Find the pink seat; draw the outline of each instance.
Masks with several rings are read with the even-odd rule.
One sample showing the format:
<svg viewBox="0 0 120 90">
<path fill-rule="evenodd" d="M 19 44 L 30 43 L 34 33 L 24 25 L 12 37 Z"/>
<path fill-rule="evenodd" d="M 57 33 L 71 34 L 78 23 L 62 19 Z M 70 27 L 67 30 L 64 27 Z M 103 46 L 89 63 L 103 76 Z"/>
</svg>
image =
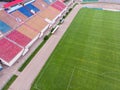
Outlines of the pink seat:
<svg viewBox="0 0 120 90">
<path fill-rule="evenodd" d="M 4 38 L 3 37 L 0 41 L 0 58 L 4 60 L 9 63 L 9 62 L 23 49 L 13 43 Z"/>
<path fill-rule="evenodd" d="M 15 30 L 13 31 L 9 34 L 6 36 L 8 38 L 14 41 L 20 45 L 24 47 L 32 40 L 30 38 Z"/>
<path fill-rule="evenodd" d="M 62 2 L 58 1 L 57 1 L 55 2 L 51 5 L 51 6 L 59 10 L 60 11 L 61 11 L 66 7 Z"/>
</svg>

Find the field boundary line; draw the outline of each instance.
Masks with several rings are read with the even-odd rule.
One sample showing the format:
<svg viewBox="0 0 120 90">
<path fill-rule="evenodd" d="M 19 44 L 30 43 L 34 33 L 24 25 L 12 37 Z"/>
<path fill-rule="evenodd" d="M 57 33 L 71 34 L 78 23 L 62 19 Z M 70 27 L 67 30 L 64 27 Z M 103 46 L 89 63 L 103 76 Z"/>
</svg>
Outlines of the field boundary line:
<svg viewBox="0 0 120 90">
<path fill-rule="evenodd" d="M 75 66 L 74 66 L 71 76 L 69 80 L 69 82 L 67 86 L 67 90 L 69 89 L 72 79 L 74 74 L 75 68 Z"/>
<path fill-rule="evenodd" d="M 112 77 L 101 74 L 97 73 L 94 72 L 89 70 L 77 67 L 76 69 L 86 71 L 93 74 L 105 77 L 116 81 L 120 82 L 120 80 L 116 79 Z"/>
<path fill-rule="evenodd" d="M 50 62 L 53 60 L 48 60 L 50 61 L 46 61 L 48 62 L 45 67 L 45 69 L 43 66 L 44 70 L 44 71 L 41 72 L 41 74 L 36 81 L 35 86 L 36 89 L 38 89 L 38 85 L 37 85 L 39 80 L 40 80 L 46 70 L 50 64 Z"/>
</svg>

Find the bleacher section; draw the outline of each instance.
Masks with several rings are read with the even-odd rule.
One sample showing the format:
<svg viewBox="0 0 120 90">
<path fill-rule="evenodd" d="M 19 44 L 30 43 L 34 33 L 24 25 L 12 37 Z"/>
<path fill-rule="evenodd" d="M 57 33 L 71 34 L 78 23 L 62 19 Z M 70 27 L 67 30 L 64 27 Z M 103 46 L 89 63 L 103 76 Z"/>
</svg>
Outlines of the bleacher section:
<svg viewBox="0 0 120 90">
<path fill-rule="evenodd" d="M 4 22 L 0 20 L 0 31 L 3 33 L 5 33 L 12 29 L 9 25 Z"/>
<path fill-rule="evenodd" d="M 50 4 L 56 1 L 57 0 L 43 0 L 48 4 Z"/>
<path fill-rule="evenodd" d="M 17 10 L 16 11 L 11 13 L 11 15 L 15 18 L 17 22 L 25 22 L 23 21 L 27 20 L 27 16 L 26 16 Z M 17 20 L 18 19 L 20 20 Z"/>
<path fill-rule="evenodd" d="M 41 13 L 37 14 L 41 16 L 39 17 L 46 18 L 47 18 L 52 21 L 59 13 L 60 15 L 60 11 L 55 8 L 51 6 L 48 7 L 48 8 Z M 49 13 L 49 14 L 48 15 L 48 13 Z"/>
<path fill-rule="evenodd" d="M 0 10 L 0 20 L 1 20 L 12 28 L 14 28 L 19 24 L 15 19 L 14 17 L 13 17 L 9 14 L 2 10 L 1 12 Z"/>
<path fill-rule="evenodd" d="M 0 41 L 0 60 L 2 60 L 6 65 L 11 66 L 12 63 L 13 65 L 14 59 L 13 61 L 14 57 L 16 59 L 15 57 L 22 51 L 22 48 L 13 43 L 8 40 L 4 38 L 3 37 Z M 12 60 L 12 61 L 11 62 L 11 60 Z"/>
<path fill-rule="evenodd" d="M 7 2 L 9 3 L 4 4 L 4 8 L 7 13 L 9 13 L 13 12 L 22 7 L 35 1 L 36 0 L 14 0 L 11 2 Z"/>
<path fill-rule="evenodd" d="M 62 14 L 66 7 L 62 2 L 53 0 L 52 1 L 46 0 L 47 1 L 41 0 L 39 0 L 32 3 L 33 4 L 28 4 L 11 13 L 8 14 L 8 13 L 2 10 L 1 12 L 0 10 L 0 36 L 1 34 L 0 41 L 0 60 L 5 64 L 9 66 L 11 66 L 17 59 L 23 55 L 25 55 L 34 42 L 42 36 L 47 29 L 48 31 L 49 25 L 51 28 L 51 24 L 55 23 L 55 20 L 61 16 L 62 18 Z M 58 7 L 57 8 L 55 7 L 54 6 L 54 5 Z M 49 4 L 47 3 L 50 2 Z M 35 12 L 36 14 L 33 13 Z M 34 11 L 31 11 L 32 10 Z M 36 13 L 37 12 L 39 13 Z M 5 37 L 2 37 L 3 36 Z"/>
<path fill-rule="evenodd" d="M 34 16 L 36 17 L 32 18 L 27 22 L 26 23 L 27 25 L 39 32 L 41 32 L 45 27 L 46 26 L 49 24 L 45 21 L 44 20 L 44 19 L 38 16 Z M 33 25 L 31 24 L 34 23 Z"/>
<path fill-rule="evenodd" d="M 66 6 L 62 3 L 59 1 L 57 1 L 51 5 L 53 7 L 59 10 L 60 11 L 62 11 Z"/>
<path fill-rule="evenodd" d="M 35 14 L 33 14 L 39 11 L 39 9 L 34 6 L 32 4 L 28 4 L 28 5 L 24 6 L 23 7 L 18 9 L 22 14 L 24 14 L 25 16 L 30 17 Z M 31 10 L 33 10 L 31 11 Z M 32 11 L 34 11 L 32 12 Z M 35 12 L 33 13 L 33 12 Z"/>
<path fill-rule="evenodd" d="M 31 39 L 19 32 L 15 30 L 13 31 L 9 34 L 6 36 L 8 38 L 12 40 L 20 45 L 24 47 L 31 41 Z"/>
<path fill-rule="evenodd" d="M 39 33 L 29 27 L 25 25 L 20 26 L 22 27 L 17 28 L 17 32 L 18 31 L 31 39 L 34 39 L 38 34 Z"/>
<path fill-rule="evenodd" d="M 45 10 L 48 6 L 48 4 L 47 4 L 41 0 L 40 2 L 34 2 L 33 5 L 34 5 L 40 9 L 41 11 Z"/>
</svg>

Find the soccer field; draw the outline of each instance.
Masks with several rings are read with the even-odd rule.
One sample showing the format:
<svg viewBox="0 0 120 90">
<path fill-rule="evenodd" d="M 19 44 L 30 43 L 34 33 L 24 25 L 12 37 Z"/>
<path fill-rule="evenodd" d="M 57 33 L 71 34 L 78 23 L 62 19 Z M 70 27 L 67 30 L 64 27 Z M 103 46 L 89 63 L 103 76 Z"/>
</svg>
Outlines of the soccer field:
<svg viewBox="0 0 120 90">
<path fill-rule="evenodd" d="M 64 35 L 54 51 L 50 57 L 48 61 L 34 82 L 31 88 L 31 90 L 120 90 L 120 12 L 116 12 L 99 10 L 84 8 L 82 8 L 78 13 L 77 15 Z"/>
</svg>

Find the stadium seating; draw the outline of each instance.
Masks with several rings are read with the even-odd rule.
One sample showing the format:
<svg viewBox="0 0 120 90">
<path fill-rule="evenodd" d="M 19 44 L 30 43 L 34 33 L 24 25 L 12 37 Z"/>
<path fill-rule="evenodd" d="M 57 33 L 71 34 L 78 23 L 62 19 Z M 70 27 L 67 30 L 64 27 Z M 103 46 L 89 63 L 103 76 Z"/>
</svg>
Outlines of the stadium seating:
<svg viewBox="0 0 120 90">
<path fill-rule="evenodd" d="M 9 34 L 6 36 L 8 38 L 14 41 L 20 45 L 24 47 L 31 41 L 31 39 L 19 32 L 15 30 L 13 31 Z"/>
<path fill-rule="evenodd" d="M 29 27 L 25 25 L 20 26 L 22 27 L 17 28 L 17 32 L 18 31 L 24 35 L 30 38 L 30 39 L 34 39 L 37 35 L 39 33 L 33 30 Z"/>
<path fill-rule="evenodd" d="M 38 12 L 40 10 L 31 4 L 27 4 L 29 5 L 23 6 L 23 7 L 18 9 L 21 13 L 28 17 L 31 17 L 34 13 L 30 11 L 33 10 L 34 12 Z"/>
<path fill-rule="evenodd" d="M 19 9 L 18 9 L 21 13 L 28 17 L 30 17 L 34 14 L 30 12 L 30 10 L 24 7 L 23 7 Z"/>
<path fill-rule="evenodd" d="M 4 60 L 9 63 L 22 49 L 22 48 L 16 45 L 8 40 L 4 38 L 3 37 L 0 41 L 0 58 Z"/>
<path fill-rule="evenodd" d="M 39 15 L 43 18 L 45 19 L 46 18 L 50 19 L 52 21 L 56 16 L 60 14 L 60 11 L 51 6 L 48 7 L 48 8 L 41 13 L 37 14 Z M 48 15 L 48 13 L 49 13 L 49 14 Z"/>
<path fill-rule="evenodd" d="M 66 7 L 62 2 L 58 1 L 57 1 L 55 2 L 51 5 L 51 6 L 59 10 L 60 11 L 61 11 Z"/>
<path fill-rule="evenodd" d="M 2 10 L 1 12 L 0 10 L 0 20 L 1 20 L 11 27 L 12 28 L 16 28 L 14 27 L 18 26 L 19 23 L 16 21 L 14 17 L 13 17 L 9 14 Z"/>
<path fill-rule="evenodd" d="M 33 5 L 40 9 L 40 11 L 41 11 L 45 10 L 48 6 L 49 5 L 42 1 L 38 2 L 34 2 Z"/>
<path fill-rule="evenodd" d="M 50 4 L 54 2 L 56 0 L 44 0 L 44 2 L 47 2 L 45 3 Z"/>
<path fill-rule="evenodd" d="M 9 66 L 11 66 L 21 55 L 25 55 L 22 53 L 26 53 L 26 49 L 27 51 L 31 45 L 40 37 L 43 35 L 44 31 L 46 31 L 48 27 L 51 23 L 53 21 L 55 21 L 64 9 L 66 7 L 62 2 L 54 0 L 39 0 L 32 3 L 33 4 L 28 4 L 8 14 L 7 11 L 1 10 L 3 11 L 0 11 L 0 47 L 0 58 L 2 61 L 4 63 Z M 38 12 L 38 13 L 34 15 L 34 13 Z M 42 12 L 39 11 L 43 10 L 42 11 Z M 54 6 L 55 4 L 55 8 Z M 32 16 L 34 17 L 31 17 Z"/>
<path fill-rule="evenodd" d="M 31 4 L 29 4 L 25 6 L 28 7 L 26 8 L 32 9 L 36 12 L 40 11 L 39 10 L 38 8 Z"/>
<path fill-rule="evenodd" d="M 18 18 L 22 20 L 20 21 L 24 22 L 26 19 L 27 21 L 27 16 L 23 15 L 22 13 L 17 10 L 16 11 L 11 13 L 12 16 L 15 17 L 16 20 Z"/>
<path fill-rule="evenodd" d="M 33 28 L 39 32 L 45 28 L 45 26 L 47 26 L 48 23 L 44 21 L 44 19 L 38 16 L 35 16 L 34 18 L 32 18 L 25 23 Z M 34 23 L 34 24 L 33 23 Z M 33 25 L 32 24 L 33 24 Z M 31 25 L 32 25 L 32 26 Z"/>
<path fill-rule="evenodd" d="M 12 28 L 4 22 L 0 20 L 0 31 L 3 33 L 5 33 L 11 30 Z"/>
</svg>

